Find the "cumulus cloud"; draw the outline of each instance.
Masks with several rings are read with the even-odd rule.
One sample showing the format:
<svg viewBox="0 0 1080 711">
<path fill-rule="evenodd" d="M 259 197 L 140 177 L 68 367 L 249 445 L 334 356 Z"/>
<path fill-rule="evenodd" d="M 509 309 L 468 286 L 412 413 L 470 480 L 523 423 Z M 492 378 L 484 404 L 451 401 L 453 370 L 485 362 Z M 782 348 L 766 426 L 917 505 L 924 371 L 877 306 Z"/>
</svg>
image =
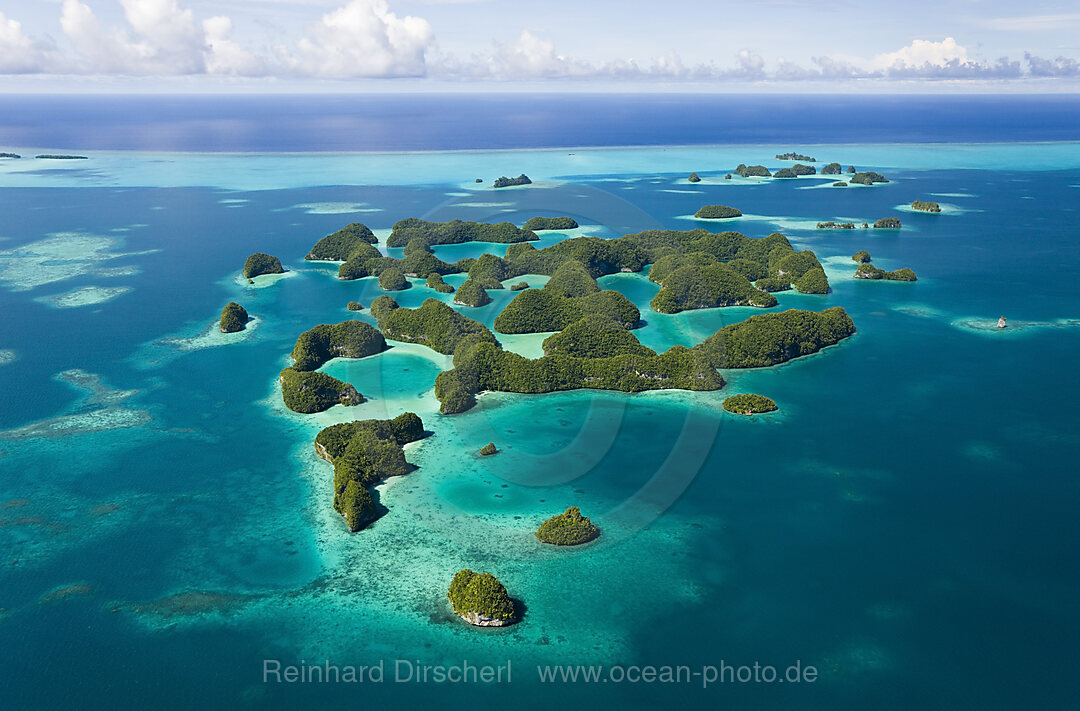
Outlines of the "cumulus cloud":
<svg viewBox="0 0 1080 711">
<path fill-rule="evenodd" d="M 4 13 L 0 11 L 0 74 L 14 74 L 35 73 L 59 69 L 62 62 L 54 45 L 49 41 L 33 39 L 24 34 L 21 23 L 16 20 L 7 18 Z"/>
<path fill-rule="evenodd" d="M 1054 59 L 1046 59 L 1038 57 L 1026 52 L 1024 56 L 1032 77 L 1073 77 L 1080 76 L 1080 62 L 1074 59 L 1059 56 Z"/>
<path fill-rule="evenodd" d="M 410 16 L 400 17 L 390 11 L 385 0 L 353 0 L 346 5 L 323 16 L 320 21 L 312 24 L 294 48 L 278 47 L 278 58 L 291 73 L 304 76 L 339 78 L 422 76 L 426 73 L 426 52 L 434 40 L 433 30 L 425 19 Z"/>
<path fill-rule="evenodd" d="M 202 25 L 205 36 L 205 44 L 204 54 L 206 70 L 210 74 L 245 76 L 260 76 L 266 72 L 265 62 L 253 53 L 244 49 L 229 38 L 232 30 L 232 20 L 224 16 L 215 16 L 203 21 Z"/>
</svg>

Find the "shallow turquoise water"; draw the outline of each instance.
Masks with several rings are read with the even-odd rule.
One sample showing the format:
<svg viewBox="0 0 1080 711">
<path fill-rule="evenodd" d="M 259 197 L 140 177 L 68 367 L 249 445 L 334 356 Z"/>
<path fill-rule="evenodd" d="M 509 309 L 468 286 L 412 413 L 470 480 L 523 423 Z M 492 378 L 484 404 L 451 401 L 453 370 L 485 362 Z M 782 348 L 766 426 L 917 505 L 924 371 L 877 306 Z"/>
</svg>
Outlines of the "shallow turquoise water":
<svg viewBox="0 0 1080 711">
<path fill-rule="evenodd" d="M 80 172 L 0 173 L 7 222 L 0 234 L 0 347 L 16 353 L 0 370 L 0 506 L 0 658 L 5 706 L 55 705 L 189 707 L 196 697 L 216 706 L 287 708 L 319 702 L 472 705 L 475 698 L 552 704 L 567 690 L 537 683 L 537 664 L 815 664 L 821 677 L 813 686 L 576 685 L 573 694 L 596 704 L 779 708 L 1064 707 L 1074 697 L 1077 559 L 1076 384 L 1070 373 L 1080 343 L 1076 211 L 1080 199 L 1080 147 L 1056 146 L 830 146 L 822 157 L 887 171 L 893 183 L 869 189 L 817 190 L 809 180 L 686 187 L 688 171 L 768 158 L 784 146 L 453 154 L 391 156 L 96 154 Z M 380 292 L 371 279 L 339 283 L 331 266 L 304 264 L 303 255 L 318 238 L 354 219 L 383 230 L 404 216 L 521 221 L 535 214 L 570 214 L 601 236 L 654 227 L 689 228 L 679 217 L 713 201 L 734 204 L 752 216 L 735 227 L 755 237 L 780 229 L 827 262 L 834 292 L 826 296 L 779 293 L 780 308 L 846 307 L 860 331 L 836 348 L 778 368 L 730 373 L 722 393 L 487 395 L 465 416 L 440 416 L 430 386 L 448 358 L 405 344 L 366 360 L 330 362 L 325 371 L 355 384 L 369 402 L 306 418 L 283 410 L 274 382 L 298 333 L 314 324 L 344 320 L 349 299 L 369 304 Z M 389 513 L 368 530 L 349 536 L 328 504 L 329 469 L 309 446 L 321 426 L 346 419 L 393 416 L 418 411 L 433 436 L 406 449 L 417 471 L 380 489 Z M 514 684 L 481 689 L 441 685 L 291 686 L 260 683 L 264 657 L 361 665 L 394 658 L 514 663 Z M 464 566 L 493 571 L 528 608 L 523 623 L 505 630 L 468 629 L 449 614 L 443 595 L 452 573 Z M 639 305 L 646 323 L 636 334 L 650 348 L 688 345 L 757 311 L 736 308 L 660 316 L 647 308 L 656 287 L 641 274 L 603 277 Z M 544 550 L 530 534 L 541 520 L 573 503 L 605 530 L 598 542 L 572 552 Z M 280 255 L 291 276 L 252 289 L 234 276 L 245 255 L 258 250 Z M 849 255 L 865 247 L 883 269 L 911 266 L 920 276 L 916 284 L 857 282 Z M 205 334 L 227 300 L 237 300 L 259 319 L 256 329 L 232 341 Z M 750 421 L 720 412 L 725 393 L 767 393 L 782 409 Z M 870 221 L 895 213 L 905 222 L 902 231 L 807 231 L 805 224 L 844 217 Z M 464 181 L 493 171 L 532 174 L 538 186 L 494 194 Z M 88 288 L 127 288 L 109 300 L 65 309 L 43 298 Z M 936 194 L 961 210 L 936 216 L 898 212 L 894 206 Z M 98 390 L 79 389 L 55 376 L 72 368 L 101 376 Z M 488 325 L 513 293 L 493 290 L 494 304 L 464 312 Z M 433 294 L 416 279 L 397 301 L 414 307 Z M 506 338 L 507 347 L 535 356 L 543 336 Z M 464 245 L 435 248 L 448 262 L 489 248 Z M 504 451 L 487 460 L 472 454 L 490 440 Z M 1003 332 L 984 327 L 1003 312 L 1012 326 Z"/>
</svg>

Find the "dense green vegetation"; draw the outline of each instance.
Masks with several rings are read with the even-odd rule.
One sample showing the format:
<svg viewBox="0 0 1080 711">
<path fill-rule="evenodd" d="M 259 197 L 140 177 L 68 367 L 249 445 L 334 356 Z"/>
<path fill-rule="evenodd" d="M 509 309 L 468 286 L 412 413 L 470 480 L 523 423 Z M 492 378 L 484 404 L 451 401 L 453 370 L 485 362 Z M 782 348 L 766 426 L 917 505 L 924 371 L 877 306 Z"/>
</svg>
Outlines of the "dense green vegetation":
<svg viewBox="0 0 1080 711">
<path fill-rule="evenodd" d="M 850 174 L 854 174 L 856 173 L 856 169 L 853 165 L 849 165 L 846 172 Z"/>
<path fill-rule="evenodd" d="M 363 305 L 361 302 L 353 301 L 349 301 L 347 304 L 347 309 L 350 311 L 359 311 L 363 309 Z"/>
<path fill-rule="evenodd" d="M 856 225 L 852 222 L 838 223 L 831 221 L 826 222 L 821 222 L 817 223 L 817 229 L 854 229 Z"/>
<path fill-rule="evenodd" d="M 784 277 L 768 277 L 756 279 L 755 284 L 756 288 L 772 293 L 789 290 L 792 288 L 791 280 Z"/>
<path fill-rule="evenodd" d="M 9 152 L 0 152 L 0 158 L 21 159 L 21 155 Z"/>
<path fill-rule="evenodd" d="M 491 303 L 492 299 L 478 280 L 468 279 L 458 288 L 454 298 L 454 303 L 465 306 L 478 307 Z"/>
<path fill-rule="evenodd" d="M 753 316 L 742 322 L 725 326 L 693 349 L 702 353 L 714 368 L 751 368 L 775 365 L 802 356 L 812 354 L 855 333 L 854 323 L 842 307 L 833 307 L 820 312 L 793 310 Z"/>
<path fill-rule="evenodd" d="M 661 265 L 661 280 L 654 273 L 656 266 L 650 272 L 650 279 L 660 282 L 661 288 L 649 304 L 658 313 L 677 313 L 685 310 L 740 305 L 771 307 L 777 304 L 776 298 L 767 292 L 755 288 L 748 278 L 728 265 L 720 263 L 703 264 L 699 256 L 712 257 L 703 253 L 691 253 L 689 261 L 671 255 L 661 258 L 661 262 L 681 260 L 685 263 L 668 272 L 666 263 Z"/>
<path fill-rule="evenodd" d="M 757 165 L 748 166 L 744 164 L 739 164 L 733 173 L 745 177 L 768 177 L 771 175 L 769 170 L 765 166 Z"/>
<path fill-rule="evenodd" d="M 833 162 L 822 167 L 821 173 L 824 175 L 837 175 L 842 174 L 843 170 L 841 164 Z"/>
<path fill-rule="evenodd" d="M 520 291 L 529 288 L 529 284 L 524 281 L 520 281 L 510 286 L 509 289 L 512 291 Z"/>
<path fill-rule="evenodd" d="M 493 442 L 489 442 L 489 443 L 483 446 L 477 453 L 481 456 L 490 456 L 498 453 L 498 449 L 496 447 Z"/>
<path fill-rule="evenodd" d="M 391 420 L 365 420 L 339 424 L 324 429 L 316 436 L 315 447 L 317 454 L 334 466 L 334 507 L 345 519 L 350 531 L 358 531 L 379 516 L 379 512 L 369 489 L 389 477 L 407 474 L 411 470 L 404 456 L 402 445 L 421 439 L 424 435 L 422 420 L 413 413 L 405 413 Z"/>
<path fill-rule="evenodd" d="M 34 157 L 37 159 L 66 160 L 81 160 L 88 159 L 88 156 L 63 154 L 41 154 Z"/>
<path fill-rule="evenodd" d="M 410 285 L 404 274 L 399 268 L 393 267 L 383 270 L 378 279 L 378 283 L 381 289 L 388 291 L 395 291 L 407 289 Z"/>
<path fill-rule="evenodd" d="M 243 272 L 244 277 L 249 279 L 258 276 L 266 274 L 279 274 L 285 271 L 277 257 L 263 253 L 254 253 L 247 258 L 244 265 Z"/>
<path fill-rule="evenodd" d="M 309 260 L 347 261 L 359 248 L 361 244 L 377 244 L 377 238 L 367 226 L 360 223 L 350 223 L 341 229 L 319 240 L 312 248 L 304 259 Z"/>
<path fill-rule="evenodd" d="M 796 278 L 793 282 L 794 287 L 801 293 L 808 294 L 827 294 L 830 290 L 829 282 L 823 268 L 819 266 L 807 270 L 803 275 Z"/>
<path fill-rule="evenodd" d="M 760 413 L 772 412 L 778 409 L 776 402 L 767 397 L 756 394 L 738 394 L 729 397 L 724 400 L 722 404 L 723 408 L 727 411 L 735 414 L 750 415 Z"/>
<path fill-rule="evenodd" d="M 798 174 L 792 169 L 787 167 L 785 167 L 778 170 L 774 173 L 772 177 L 777 178 L 784 179 L 797 178 Z"/>
<path fill-rule="evenodd" d="M 460 344 L 467 339 L 472 344 L 480 342 L 497 343 L 494 335 L 483 325 L 463 315 L 443 302 L 429 297 L 418 309 L 394 308 L 378 316 L 380 328 L 388 339 L 421 344 L 446 355 L 453 354 Z M 372 312 L 375 316 L 376 305 L 372 304 Z"/>
<path fill-rule="evenodd" d="M 494 181 L 494 188 L 500 188 L 514 186 L 527 185 L 532 183 L 531 179 L 529 179 L 527 175 L 522 174 L 515 178 L 511 178 L 503 176 Z"/>
<path fill-rule="evenodd" d="M 721 219 L 741 217 L 743 213 L 738 209 L 733 207 L 722 205 L 709 205 L 701 207 L 693 217 L 701 219 Z"/>
<path fill-rule="evenodd" d="M 873 226 L 875 229 L 886 228 L 891 229 L 895 228 L 897 229 L 902 227 L 901 222 L 899 218 L 895 217 L 887 217 L 876 220 Z"/>
<path fill-rule="evenodd" d="M 363 321 L 346 321 L 335 325 L 319 325 L 299 335 L 291 355 L 295 362 L 293 367 L 302 371 L 313 371 L 334 357 L 360 358 L 379 353 L 387 347 L 382 333 Z"/>
<path fill-rule="evenodd" d="M 353 386 L 330 376 L 316 371 L 303 371 L 290 367 L 282 370 L 279 376 L 279 380 L 285 405 L 293 411 L 306 414 L 322 412 L 337 404 L 354 405 L 362 403 L 365 399 Z"/>
<path fill-rule="evenodd" d="M 522 229 L 527 231 L 552 230 L 568 230 L 578 228 L 579 224 L 572 217 L 533 217 L 524 224 Z"/>
<path fill-rule="evenodd" d="M 489 573 L 478 573 L 464 568 L 455 575 L 449 587 L 447 596 L 455 613 L 471 624 L 481 626 L 501 626 L 514 622 L 517 617 L 514 605 L 502 583 Z"/>
<path fill-rule="evenodd" d="M 859 172 L 855 173 L 849 178 L 849 182 L 855 184 L 871 185 L 875 183 L 887 183 L 890 181 L 882 175 L 872 171 L 868 171 L 864 172 Z"/>
<path fill-rule="evenodd" d="M 653 356 L 621 355 L 604 358 L 582 358 L 558 354 L 549 355 L 533 360 L 498 348 L 495 344 L 483 342 L 463 346 L 454 353 L 454 369 L 439 374 L 435 383 L 435 392 L 444 414 L 463 412 L 475 405 L 475 395 L 484 391 L 540 393 L 587 388 L 636 392 L 658 389 L 715 390 L 723 386 L 723 379 L 709 363 L 707 354 L 676 346 L 662 354 Z"/>
<path fill-rule="evenodd" d="M 888 271 L 880 269 L 868 263 L 862 263 L 858 267 L 854 275 L 855 279 L 882 280 L 907 281 L 912 282 L 917 280 L 916 274 L 909 268 L 904 268 L 893 271 Z"/>
<path fill-rule="evenodd" d="M 590 314 L 570 324 L 563 329 L 544 340 L 542 345 L 545 355 L 559 354 L 584 358 L 603 358 L 626 354 L 650 357 L 657 355 L 654 351 L 640 344 L 636 337 L 621 325 L 604 316 L 596 314 Z"/>
<path fill-rule="evenodd" d="M 843 181 L 840 181 L 832 183 L 832 187 L 847 187 L 848 183 Z"/>
<path fill-rule="evenodd" d="M 431 273 L 426 280 L 426 286 L 434 290 L 439 293 L 454 293 L 454 287 L 444 281 L 443 276 L 437 273 Z"/>
<path fill-rule="evenodd" d="M 357 279 L 378 274 L 369 268 L 369 263 L 373 267 L 385 258 L 374 246 L 362 241 L 356 241 L 352 250 L 338 269 L 338 278 L 345 280 Z"/>
<path fill-rule="evenodd" d="M 807 175 L 813 175 L 817 172 L 815 167 L 797 163 L 789 169 L 798 176 Z"/>
<path fill-rule="evenodd" d="M 539 239 L 531 229 L 521 229 L 508 222 L 493 224 L 457 220 L 441 223 L 431 222 L 416 218 L 407 218 L 396 222 L 386 245 L 390 247 L 405 247 L 410 240 L 418 238 L 430 245 L 456 244 L 470 242 L 516 243 Z"/>
<path fill-rule="evenodd" d="M 692 172 L 688 178 L 688 182 L 695 183 L 701 182 L 701 179 L 696 172 Z"/>
<path fill-rule="evenodd" d="M 562 263 L 542 289 L 529 289 L 520 292 L 495 319 L 494 326 L 498 333 L 534 333 L 550 331 L 559 331 L 588 314 L 601 315 L 620 324 L 625 328 L 633 328 L 640 319 L 640 313 L 635 305 L 619 292 L 611 290 L 601 290 L 595 280 L 581 263 L 570 260 Z"/>
<path fill-rule="evenodd" d="M 779 154 L 774 157 L 779 160 L 803 161 L 810 162 L 816 162 L 816 159 L 812 157 L 794 152 L 787 152 L 789 153 Z"/>
<path fill-rule="evenodd" d="M 556 515 L 543 522 L 534 534 L 541 542 L 561 546 L 579 545 L 593 540 L 599 536 L 600 531 L 588 518 L 582 516 L 578 507 L 572 505 L 562 514 Z"/>
<path fill-rule="evenodd" d="M 234 302 L 229 302 L 223 309 L 220 319 L 219 326 L 220 331 L 224 333 L 232 333 L 245 330 L 249 315 L 244 307 Z"/>
<path fill-rule="evenodd" d="M 399 308 L 398 304 L 391 296 L 384 294 L 376 298 L 372 303 L 370 307 L 370 312 L 373 317 L 380 321 L 393 310 Z"/>
<path fill-rule="evenodd" d="M 869 252 L 865 250 L 861 250 L 852 255 L 852 260 L 861 263 L 869 263 L 871 260 L 871 256 Z"/>
<path fill-rule="evenodd" d="M 927 212 L 936 213 L 940 213 L 941 211 L 940 205 L 936 202 L 926 202 L 915 200 L 911 205 L 911 209 Z"/>
</svg>

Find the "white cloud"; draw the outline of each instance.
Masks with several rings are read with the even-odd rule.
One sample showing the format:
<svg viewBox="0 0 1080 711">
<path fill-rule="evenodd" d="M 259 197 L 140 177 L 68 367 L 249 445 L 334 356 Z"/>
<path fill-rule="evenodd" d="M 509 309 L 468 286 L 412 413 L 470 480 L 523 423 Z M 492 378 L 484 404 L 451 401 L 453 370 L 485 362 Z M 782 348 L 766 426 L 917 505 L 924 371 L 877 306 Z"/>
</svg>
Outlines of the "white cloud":
<svg viewBox="0 0 1080 711">
<path fill-rule="evenodd" d="M 1080 76 L 1080 64 L 1077 60 L 1060 56 L 1052 60 L 1041 58 L 1025 52 L 1025 59 L 1028 65 L 1030 74 L 1036 77 L 1073 77 Z"/>
<path fill-rule="evenodd" d="M 921 40 L 914 40 L 911 45 L 902 48 L 894 52 L 878 55 L 872 62 L 874 67 L 886 70 L 905 70 L 915 68 L 920 68 L 927 65 L 940 67 L 953 63 L 963 64 L 969 62 L 966 48 L 958 44 L 954 38 L 948 37 L 940 42 Z"/>
<path fill-rule="evenodd" d="M 16 20 L 8 18 L 0 11 L 0 73 L 10 74 L 34 73 L 58 69 L 59 58 L 54 47 L 49 42 L 33 39 L 24 34 L 21 23 Z"/>
<path fill-rule="evenodd" d="M 121 0 L 129 27 L 118 29 L 104 29 L 91 8 L 78 0 L 64 0 L 61 13 L 61 26 L 77 53 L 87 61 L 85 70 L 91 72 L 141 75 L 150 74 L 191 74 L 206 71 L 203 56 L 203 36 L 196 26 L 191 11 L 181 9 L 176 0 Z"/>
<path fill-rule="evenodd" d="M 265 62 L 252 53 L 244 49 L 228 38 L 232 30 L 232 20 L 224 16 L 214 16 L 202 22 L 206 45 L 204 51 L 206 70 L 209 74 L 247 76 L 260 76 L 266 72 Z"/>
<path fill-rule="evenodd" d="M 324 15 L 319 22 L 312 24 L 294 48 L 279 46 L 277 50 L 278 57 L 290 73 L 306 76 L 338 78 L 422 76 L 426 74 L 426 51 L 432 46 L 434 35 L 428 22 L 422 18 L 407 16 L 402 18 L 391 12 L 385 0 L 352 0 L 348 4 Z"/>
</svg>

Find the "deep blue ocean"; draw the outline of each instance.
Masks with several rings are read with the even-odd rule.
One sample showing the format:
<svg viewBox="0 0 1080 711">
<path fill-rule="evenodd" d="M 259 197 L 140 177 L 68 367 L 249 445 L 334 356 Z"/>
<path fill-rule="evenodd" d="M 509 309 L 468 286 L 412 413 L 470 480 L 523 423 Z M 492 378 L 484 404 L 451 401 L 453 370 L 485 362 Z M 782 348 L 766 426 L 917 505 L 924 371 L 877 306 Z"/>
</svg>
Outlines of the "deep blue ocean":
<svg viewBox="0 0 1080 711">
<path fill-rule="evenodd" d="M 1075 365 L 1080 348 L 1080 99 L 1075 97 L 450 95 L 446 96 L 124 97 L 0 96 L 0 150 L 22 155 L 0 167 L 0 708 L 290 709 L 323 706 L 548 708 L 571 700 L 598 708 L 913 709 L 1061 709 L 1078 707 L 1080 442 Z M 340 282 L 334 265 L 305 263 L 311 244 L 349 222 L 364 222 L 383 240 L 399 218 L 522 222 L 535 215 L 572 215 L 581 230 L 543 236 L 542 245 L 582 233 L 611 237 L 648 228 L 737 230 L 756 238 L 778 230 L 823 261 L 833 289 L 829 295 L 778 294 L 779 309 L 845 307 L 859 331 L 840 345 L 776 368 L 724 373 L 729 385 L 718 393 L 487 395 L 466 415 L 440 416 L 431 384 L 450 359 L 404 344 L 367 359 L 330 361 L 322 370 L 357 386 L 368 402 L 307 417 L 283 409 L 276 380 L 299 333 L 317 324 L 372 316 L 344 309 L 350 299 L 367 305 L 381 293 L 374 279 Z M 330 469 L 310 448 L 316 432 L 333 422 L 401 414 L 420 413 L 431 436 L 405 450 L 416 470 L 380 489 L 389 513 L 366 530 L 349 535 L 330 506 Z M 650 348 L 688 345 L 760 311 L 737 307 L 661 315 L 648 308 L 657 287 L 638 273 L 600 279 L 638 304 L 646 325 L 634 332 Z M 470 628 L 452 615 L 444 598 L 449 579 L 462 567 L 493 572 L 527 608 L 520 624 L 498 630 Z M 789 166 L 772 156 L 792 150 L 886 174 L 889 184 L 835 189 L 829 180 L 724 180 L 737 163 Z M 611 677 L 612 668 L 682 666 L 691 671 L 755 665 L 815 667 L 815 682 L 636 683 Z M 576 504 L 605 531 L 596 543 L 574 550 L 544 550 L 531 536 L 540 520 Z M 511 684 L 458 684 L 394 680 L 395 659 L 413 665 L 512 664 Z M 293 665 L 385 666 L 385 681 L 350 684 L 264 682 L 267 659 Z M 779 412 L 749 419 L 725 414 L 718 404 L 733 392 L 759 392 L 777 400 Z M 606 683 L 543 684 L 536 668 L 560 664 L 602 665 Z M 856 281 L 851 255 L 862 248 L 884 269 L 913 268 L 916 283 Z M 226 301 L 240 301 L 256 319 L 243 335 L 226 339 L 211 328 Z M 256 250 L 277 255 L 290 271 L 282 278 L 239 279 L 243 259 Z M 819 220 L 866 221 L 900 216 L 902 230 L 817 230 Z M 745 216 L 719 227 L 690 218 L 702 204 L 737 205 Z M 487 307 L 457 309 L 488 325 L 515 294 L 500 289 Z M 506 348 L 537 358 L 544 335 L 500 338 Z M 435 248 L 448 261 L 505 247 L 470 243 Z M 437 295 L 415 280 L 395 297 L 405 307 Z M 534 185 L 495 191 L 491 179 L 525 172 Z M 942 214 L 911 213 L 913 199 L 940 201 Z M 490 440 L 504 451 L 483 461 L 472 454 Z M 35 154 L 86 154 L 85 161 L 47 161 Z"/>
</svg>

